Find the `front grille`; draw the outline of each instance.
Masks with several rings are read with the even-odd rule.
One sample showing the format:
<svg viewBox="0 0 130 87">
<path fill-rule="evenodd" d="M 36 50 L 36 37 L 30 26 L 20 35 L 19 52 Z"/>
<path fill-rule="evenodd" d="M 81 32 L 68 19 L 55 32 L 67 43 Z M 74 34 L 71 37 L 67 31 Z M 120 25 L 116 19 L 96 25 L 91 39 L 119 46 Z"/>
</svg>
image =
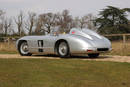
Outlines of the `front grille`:
<svg viewBox="0 0 130 87">
<path fill-rule="evenodd" d="M 106 48 L 97 48 L 97 51 L 108 51 L 110 49 Z"/>
</svg>

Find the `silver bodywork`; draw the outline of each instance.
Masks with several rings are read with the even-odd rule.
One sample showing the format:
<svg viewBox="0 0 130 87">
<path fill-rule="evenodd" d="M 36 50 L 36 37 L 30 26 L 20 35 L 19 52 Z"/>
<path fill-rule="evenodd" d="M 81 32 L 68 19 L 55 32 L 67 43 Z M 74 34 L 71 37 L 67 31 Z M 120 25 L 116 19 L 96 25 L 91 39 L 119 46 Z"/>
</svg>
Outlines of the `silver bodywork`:
<svg viewBox="0 0 130 87">
<path fill-rule="evenodd" d="M 18 45 L 20 40 L 24 40 L 27 41 L 28 46 L 29 50 L 30 53 L 34 53 L 47 54 L 57 54 L 56 49 L 55 51 L 56 42 L 61 40 L 65 40 L 68 44 L 69 46 L 70 54 L 82 54 L 97 53 L 106 52 L 111 50 L 111 42 L 106 38 L 100 35 L 95 32 L 88 29 L 77 29 L 73 28 L 73 30 L 72 28 L 69 34 L 62 34 L 56 35 L 52 34 L 43 36 L 26 36 L 19 39 L 16 43 L 17 49 L 18 47 Z M 41 49 L 44 51 L 39 51 L 39 49 Z M 109 49 L 107 50 L 101 50 L 103 49 Z"/>
</svg>

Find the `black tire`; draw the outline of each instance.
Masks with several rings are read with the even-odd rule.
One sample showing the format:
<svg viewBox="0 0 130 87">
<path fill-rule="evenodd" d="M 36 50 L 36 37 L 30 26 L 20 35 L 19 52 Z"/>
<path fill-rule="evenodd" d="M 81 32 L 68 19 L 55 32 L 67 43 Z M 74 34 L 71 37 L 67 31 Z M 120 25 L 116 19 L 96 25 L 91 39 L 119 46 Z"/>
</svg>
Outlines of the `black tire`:
<svg viewBox="0 0 130 87">
<path fill-rule="evenodd" d="M 65 58 L 69 57 L 70 54 L 69 47 L 68 43 L 65 41 L 63 41 L 59 43 L 57 49 L 57 53 L 61 58 Z M 60 48 L 62 47 L 63 44 L 64 46 L 64 48 Z"/>
<path fill-rule="evenodd" d="M 87 55 L 91 58 L 97 58 L 99 55 L 99 53 L 94 53 L 93 54 L 89 54 Z"/>
<path fill-rule="evenodd" d="M 26 52 L 24 51 L 22 46 L 26 46 L 24 45 L 28 46 L 27 42 L 25 41 L 20 41 L 18 45 L 18 51 L 21 56 L 31 56 L 32 54 L 28 52 L 28 49 Z"/>
</svg>

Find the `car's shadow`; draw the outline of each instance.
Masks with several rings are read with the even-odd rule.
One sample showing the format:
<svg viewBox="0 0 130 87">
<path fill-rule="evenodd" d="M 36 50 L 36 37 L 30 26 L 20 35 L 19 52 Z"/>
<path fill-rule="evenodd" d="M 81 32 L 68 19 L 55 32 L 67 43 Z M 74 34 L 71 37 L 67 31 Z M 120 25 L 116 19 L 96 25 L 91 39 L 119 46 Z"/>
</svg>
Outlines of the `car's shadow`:
<svg viewBox="0 0 130 87">
<path fill-rule="evenodd" d="M 91 58 L 86 55 L 76 55 L 74 57 L 74 55 L 63 59 L 103 59 L 110 58 L 110 56 L 106 55 L 102 55 L 96 58 Z M 51 58 L 61 58 L 59 56 L 55 55 L 33 55 L 34 57 L 38 57 Z"/>
</svg>

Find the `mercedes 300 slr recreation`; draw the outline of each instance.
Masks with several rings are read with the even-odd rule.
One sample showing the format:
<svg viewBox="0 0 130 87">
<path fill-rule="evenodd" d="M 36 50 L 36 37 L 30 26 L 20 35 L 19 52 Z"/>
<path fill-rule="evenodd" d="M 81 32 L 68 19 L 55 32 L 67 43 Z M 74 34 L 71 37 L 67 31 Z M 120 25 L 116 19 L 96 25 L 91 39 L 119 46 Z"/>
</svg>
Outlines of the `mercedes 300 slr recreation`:
<svg viewBox="0 0 130 87">
<path fill-rule="evenodd" d="M 20 55 L 25 56 L 31 56 L 33 54 L 56 54 L 61 57 L 68 57 L 69 55 L 80 54 L 88 54 L 89 57 L 98 57 L 100 53 L 105 52 L 107 52 L 111 50 L 111 42 L 106 38 L 102 36 L 91 30 L 87 29 L 78 29 L 74 28 L 68 33 L 70 34 L 57 34 L 55 33 L 47 35 L 35 36 L 26 36 L 21 38 L 16 42 L 16 46 Z"/>
</svg>

